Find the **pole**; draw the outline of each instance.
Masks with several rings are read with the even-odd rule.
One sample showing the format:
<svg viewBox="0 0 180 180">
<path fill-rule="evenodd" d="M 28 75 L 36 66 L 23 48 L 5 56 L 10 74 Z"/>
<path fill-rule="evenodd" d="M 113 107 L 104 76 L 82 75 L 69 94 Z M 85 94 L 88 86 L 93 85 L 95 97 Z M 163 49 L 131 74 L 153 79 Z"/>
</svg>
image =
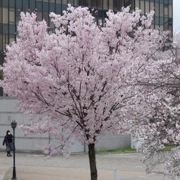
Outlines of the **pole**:
<svg viewBox="0 0 180 180">
<path fill-rule="evenodd" d="M 17 180 L 16 176 L 16 172 L 15 161 L 15 128 L 13 128 L 13 132 L 14 140 L 13 145 L 14 143 L 13 152 L 13 173 L 12 180 Z"/>
<path fill-rule="evenodd" d="M 119 173 L 120 173 L 119 170 L 114 170 L 114 180 L 120 180 Z"/>
</svg>

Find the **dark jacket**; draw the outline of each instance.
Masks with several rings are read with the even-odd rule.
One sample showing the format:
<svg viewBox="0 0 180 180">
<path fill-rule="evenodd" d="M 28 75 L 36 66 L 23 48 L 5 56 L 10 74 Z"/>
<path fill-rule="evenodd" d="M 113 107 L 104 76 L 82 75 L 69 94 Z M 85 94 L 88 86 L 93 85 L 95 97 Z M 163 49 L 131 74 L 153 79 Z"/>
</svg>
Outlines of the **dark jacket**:
<svg viewBox="0 0 180 180">
<path fill-rule="evenodd" d="M 7 144 L 12 142 L 14 138 L 11 133 L 10 135 L 6 135 L 4 138 L 3 143 L 3 147 L 4 145 L 5 143 L 7 146 Z"/>
</svg>

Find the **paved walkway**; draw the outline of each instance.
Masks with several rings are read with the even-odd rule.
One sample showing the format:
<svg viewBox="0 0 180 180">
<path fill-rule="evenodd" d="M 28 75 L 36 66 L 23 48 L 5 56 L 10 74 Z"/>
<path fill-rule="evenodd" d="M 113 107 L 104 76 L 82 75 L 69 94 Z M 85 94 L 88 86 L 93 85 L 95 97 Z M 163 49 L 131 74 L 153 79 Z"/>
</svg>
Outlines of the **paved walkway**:
<svg viewBox="0 0 180 180">
<path fill-rule="evenodd" d="M 70 159 L 67 159 L 60 155 L 47 160 L 46 156 L 33 154 L 17 153 L 16 156 L 16 172 L 18 180 L 90 180 L 89 165 L 87 154 L 84 153 L 71 155 Z M 132 154 L 97 154 L 97 158 L 98 178 L 100 180 L 114 180 L 114 170 L 119 170 L 120 180 L 169 180 L 161 175 L 156 175 L 154 174 L 148 175 L 144 173 L 144 165 L 140 161 L 140 155 L 136 153 Z M 0 180 L 10 180 L 12 177 L 12 157 L 4 156 L 7 154 L 0 152 Z"/>
<path fill-rule="evenodd" d="M 8 165 L 2 165 L 4 164 L 1 165 L 0 163 L 0 180 L 3 180 L 4 176 L 5 176 L 7 171 L 8 171 L 9 167 Z"/>
</svg>

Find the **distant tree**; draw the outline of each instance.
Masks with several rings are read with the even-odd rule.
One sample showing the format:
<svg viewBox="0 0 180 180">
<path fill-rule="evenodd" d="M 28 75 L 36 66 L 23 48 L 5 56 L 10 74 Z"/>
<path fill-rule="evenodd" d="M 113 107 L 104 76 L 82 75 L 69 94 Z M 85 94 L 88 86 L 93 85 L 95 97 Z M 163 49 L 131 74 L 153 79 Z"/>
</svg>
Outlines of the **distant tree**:
<svg viewBox="0 0 180 180">
<path fill-rule="evenodd" d="M 154 12 L 150 12 L 146 17 L 140 15 L 140 9 L 130 14 L 129 7 L 122 9 L 122 12 L 114 13 L 110 11 L 107 12 L 107 18 L 103 27 L 97 25 L 94 18 L 88 10 L 88 8 L 76 8 L 69 6 L 67 11 L 62 16 L 51 13 L 50 16 L 55 26 L 54 32 L 47 32 L 48 27 L 45 21 L 36 22 L 37 14 L 21 13 L 21 20 L 18 26 L 18 35 L 17 40 L 7 47 L 6 58 L 6 62 L 3 67 L 4 79 L 1 84 L 5 91 L 10 96 L 17 97 L 20 102 L 23 111 L 38 118 L 32 118 L 31 127 L 24 126 L 23 129 L 30 133 L 48 133 L 57 140 L 56 145 L 52 144 L 44 148 L 50 151 L 50 155 L 56 154 L 58 151 L 62 151 L 64 155 L 68 155 L 68 149 L 71 144 L 71 140 L 75 139 L 84 144 L 88 144 L 91 176 L 92 180 L 97 180 L 97 174 L 95 152 L 95 147 L 98 135 L 109 132 L 116 133 L 128 130 L 132 122 L 130 110 L 137 98 L 136 92 L 132 83 L 133 77 L 140 76 L 137 73 L 152 53 L 156 51 L 162 45 L 160 31 L 149 29 Z"/>
</svg>

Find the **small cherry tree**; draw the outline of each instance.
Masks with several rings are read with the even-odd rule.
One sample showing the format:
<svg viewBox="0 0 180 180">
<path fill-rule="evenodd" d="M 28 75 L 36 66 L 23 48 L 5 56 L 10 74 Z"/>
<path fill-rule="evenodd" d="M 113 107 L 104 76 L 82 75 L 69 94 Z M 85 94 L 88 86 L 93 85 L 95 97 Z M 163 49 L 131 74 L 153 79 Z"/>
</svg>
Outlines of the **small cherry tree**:
<svg viewBox="0 0 180 180">
<path fill-rule="evenodd" d="M 45 21 L 37 22 L 35 13 L 21 13 L 21 20 L 18 26 L 18 34 L 17 41 L 7 46 L 6 61 L 3 66 L 4 78 L 1 84 L 5 91 L 10 96 L 17 97 L 20 102 L 22 110 L 27 113 L 38 118 L 32 118 L 31 127 L 23 126 L 24 130 L 30 133 L 44 133 L 49 132 L 51 136 L 55 138 L 60 146 L 50 145 L 44 148 L 50 151 L 50 155 L 56 154 L 58 151 L 62 151 L 64 155 L 68 155 L 68 149 L 73 138 L 84 144 L 88 144 L 91 176 L 92 180 L 97 180 L 97 174 L 95 152 L 95 145 L 98 135 L 107 133 L 108 132 L 117 133 L 121 130 L 128 130 L 132 121 L 130 114 L 128 111 L 137 99 L 136 92 L 133 86 L 127 86 L 137 74 L 139 69 L 149 57 L 152 52 L 156 51 L 161 44 L 161 36 L 158 30 L 149 30 L 154 12 L 150 12 L 146 17 L 140 15 L 140 10 L 130 13 L 130 7 L 122 8 L 122 12 L 115 13 L 111 11 L 107 11 L 107 18 L 103 26 L 98 26 L 94 18 L 88 10 L 88 8 L 74 8 L 69 5 L 68 10 L 63 13 L 63 15 L 49 14 L 55 27 L 53 32 L 47 32 L 48 27 Z"/>
</svg>

